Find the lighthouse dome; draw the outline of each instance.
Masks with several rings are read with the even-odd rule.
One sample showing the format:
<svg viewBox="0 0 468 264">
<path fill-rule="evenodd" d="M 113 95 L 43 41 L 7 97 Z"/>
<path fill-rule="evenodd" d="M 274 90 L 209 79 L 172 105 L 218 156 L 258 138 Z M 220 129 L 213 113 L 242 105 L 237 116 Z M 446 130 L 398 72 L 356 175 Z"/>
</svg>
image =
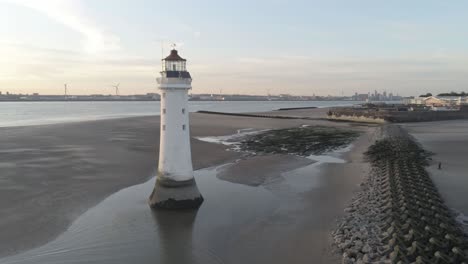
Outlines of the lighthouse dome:
<svg viewBox="0 0 468 264">
<path fill-rule="evenodd" d="M 172 49 L 170 55 L 163 59 L 163 70 L 162 74 L 164 77 L 173 78 L 191 78 L 189 73 L 186 68 L 186 60 L 179 56 L 178 52 L 176 49 Z"/>
<path fill-rule="evenodd" d="M 165 58 L 164 60 L 167 61 L 185 61 L 187 60 L 182 58 L 178 55 L 178 51 L 176 49 L 172 49 L 170 55 Z"/>
</svg>

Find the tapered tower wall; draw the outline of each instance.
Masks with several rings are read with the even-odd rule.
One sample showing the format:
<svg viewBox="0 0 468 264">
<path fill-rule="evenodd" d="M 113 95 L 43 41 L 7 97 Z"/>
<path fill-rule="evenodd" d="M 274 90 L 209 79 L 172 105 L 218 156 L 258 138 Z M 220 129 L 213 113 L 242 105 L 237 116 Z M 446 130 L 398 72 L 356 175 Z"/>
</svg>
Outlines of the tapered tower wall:
<svg viewBox="0 0 468 264">
<path fill-rule="evenodd" d="M 158 176 L 172 180 L 179 181 L 189 180 L 193 178 L 193 171 L 191 155 L 189 122 L 188 103 L 188 89 L 182 88 L 161 88 L 161 120 L 160 137 L 161 135 L 160 146 Z"/>
</svg>

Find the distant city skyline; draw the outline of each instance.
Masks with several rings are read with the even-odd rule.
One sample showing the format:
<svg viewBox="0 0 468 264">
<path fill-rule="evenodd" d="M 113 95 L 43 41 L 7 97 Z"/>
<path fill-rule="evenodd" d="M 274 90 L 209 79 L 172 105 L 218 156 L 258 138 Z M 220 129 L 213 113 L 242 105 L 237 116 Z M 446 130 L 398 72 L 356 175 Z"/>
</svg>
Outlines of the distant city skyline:
<svg viewBox="0 0 468 264">
<path fill-rule="evenodd" d="M 368 96 L 365 98 L 378 98 L 382 96 L 384 97 L 391 96 L 400 96 L 400 94 L 391 92 L 374 90 L 373 92 L 361 93 L 356 92 L 352 93 L 344 93 L 336 95 L 326 94 L 315 94 L 310 95 L 302 94 L 280 93 L 253 94 L 245 93 L 223 93 L 221 89 L 220 91 L 211 93 L 188 93 L 199 95 L 201 94 L 206 95 L 223 95 L 236 96 L 234 95 L 243 96 L 245 95 L 250 96 L 262 96 L 266 97 L 271 96 L 293 96 L 298 97 L 302 96 L 307 97 L 325 97 L 329 96 L 336 97 L 349 97 Z M 102 93 L 81 94 L 77 94 L 69 93 L 68 89 L 62 91 L 62 93 L 51 94 L 34 92 L 30 93 L 12 93 L 8 90 L 4 91 L 0 90 L 0 96 L 11 95 L 22 95 L 37 96 L 41 95 L 48 96 L 48 95 L 55 96 L 75 96 L 73 95 L 88 96 L 94 95 L 101 96 L 123 96 L 140 95 L 157 94 L 156 92 L 140 93 L 135 93 L 127 94 L 123 95 L 110 92 Z"/>
<path fill-rule="evenodd" d="M 115 84 L 120 83 L 119 90 L 121 95 L 154 93 L 157 89 L 155 79 L 160 68 L 161 44 L 167 54 L 171 43 L 177 43 L 181 56 L 188 59 L 188 68 L 194 78 L 192 93 L 219 93 L 263 95 L 269 94 L 316 95 L 366 94 L 375 90 L 406 96 L 468 90 L 468 36 L 466 32 L 468 1 L 374 1 L 370 0 L 352 1 L 187 1 L 119 0 L 0 0 L 0 91 L 13 93 L 63 94 L 65 82 L 71 94 L 115 94 Z"/>
</svg>

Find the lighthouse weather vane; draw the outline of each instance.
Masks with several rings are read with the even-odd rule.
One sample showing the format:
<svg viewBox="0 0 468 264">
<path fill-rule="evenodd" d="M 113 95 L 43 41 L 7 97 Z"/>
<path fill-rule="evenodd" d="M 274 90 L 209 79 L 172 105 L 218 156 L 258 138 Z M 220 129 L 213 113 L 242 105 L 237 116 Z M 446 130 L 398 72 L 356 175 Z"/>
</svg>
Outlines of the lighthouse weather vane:
<svg viewBox="0 0 468 264">
<path fill-rule="evenodd" d="M 171 49 L 174 50 L 176 49 L 177 45 L 176 43 L 171 43 L 173 44 L 170 44 Z"/>
</svg>

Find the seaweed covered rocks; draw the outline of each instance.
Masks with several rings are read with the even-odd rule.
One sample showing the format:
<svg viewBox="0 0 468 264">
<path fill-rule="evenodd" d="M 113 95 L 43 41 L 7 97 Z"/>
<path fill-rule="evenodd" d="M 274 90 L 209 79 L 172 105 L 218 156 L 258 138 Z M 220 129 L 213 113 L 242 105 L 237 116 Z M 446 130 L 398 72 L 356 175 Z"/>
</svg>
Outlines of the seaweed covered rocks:
<svg viewBox="0 0 468 264">
<path fill-rule="evenodd" d="M 424 167 L 427 163 L 430 153 L 424 151 L 402 128 L 395 126 L 384 127 L 383 137 L 370 147 L 366 155 L 372 166 L 372 170 L 350 207 L 346 209 L 348 213 L 339 225 L 338 229 L 333 234 L 335 243 L 343 253 L 343 263 L 468 263 L 468 240 L 456 221 L 452 212 L 447 208 Z"/>
<path fill-rule="evenodd" d="M 360 134 L 356 131 L 324 126 L 304 126 L 296 128 L 281 129 L 275 130 L 270 130 L 264 133 L 252 136 L 242 141 L 240 147 L 243 151 L 249 151 L 258 153 L 279 154 L 294 154 L 302 156 L 308 156 L 312 154 L 320 154 L 343 147 L 351 143 Z"/>
</svg>

